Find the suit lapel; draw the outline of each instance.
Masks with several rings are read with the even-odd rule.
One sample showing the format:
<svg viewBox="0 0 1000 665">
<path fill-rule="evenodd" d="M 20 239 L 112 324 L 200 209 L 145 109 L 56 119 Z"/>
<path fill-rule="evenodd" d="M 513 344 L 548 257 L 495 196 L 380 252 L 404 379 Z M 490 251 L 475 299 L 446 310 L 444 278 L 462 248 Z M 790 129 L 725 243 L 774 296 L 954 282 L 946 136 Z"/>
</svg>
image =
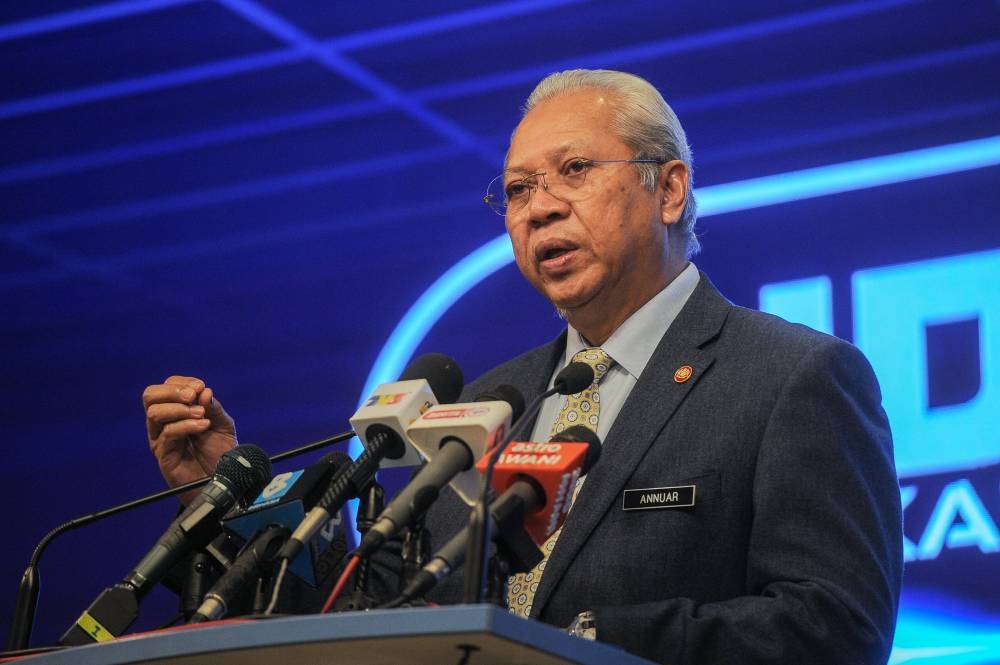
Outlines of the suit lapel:
<svg viewBox="0 0 1000 665">
<path fill-rule="evenodd" d="M 525 356 L 522 361 L 517 367 L 513 367 L 507 382 L 519 389 L 526 403 L 530 403 L 547 389 L 557 366 L 562 362 L 565 352 L 567 332 L 565 328 L 558 337 L 548 344 Z M 531 436 L 537 417 L 537 412 L 522 426 L 520 440 Z"/>
<path fill-rule="evenodd" d="M 648 449 L 685 398 L 716 360 L 710 344 L 718 335 L 731 307 L 703 273 L 699 284 L 658 346 L 619 414 L 603 445 L 601 459 L 588 476 L 552 552 L 534 598 L 531 615 L 535 617 L 539 615 L 567 568 L 606 512 L 616 501 Z M 690 377 L 684 380 L 685 365 L 691 369 Z"/>
</svg>

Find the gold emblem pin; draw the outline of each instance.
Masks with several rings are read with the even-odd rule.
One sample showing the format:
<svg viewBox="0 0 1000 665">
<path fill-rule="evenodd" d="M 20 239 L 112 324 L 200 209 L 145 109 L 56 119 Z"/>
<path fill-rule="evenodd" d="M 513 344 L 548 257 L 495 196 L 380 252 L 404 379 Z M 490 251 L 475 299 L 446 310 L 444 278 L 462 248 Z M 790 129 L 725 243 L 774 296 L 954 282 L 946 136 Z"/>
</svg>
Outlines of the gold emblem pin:
<svg viewBox="0 0 1000 665">
<path fill-rule="evenodd" d="M 689 365 L 684 365 L 676 370 L 673 378 L 676 383 L 683 383 L 689 380 L 693 374 L 693 368 Z"/>
</svg>

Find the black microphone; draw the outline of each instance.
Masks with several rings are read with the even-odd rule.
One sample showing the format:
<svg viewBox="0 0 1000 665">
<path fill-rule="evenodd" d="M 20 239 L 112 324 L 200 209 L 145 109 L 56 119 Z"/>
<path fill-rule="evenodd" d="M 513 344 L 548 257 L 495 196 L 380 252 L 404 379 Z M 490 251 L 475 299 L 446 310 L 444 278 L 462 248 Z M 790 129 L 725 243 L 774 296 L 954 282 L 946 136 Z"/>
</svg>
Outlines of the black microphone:
<svg viewBox="0 0 1000 665">
<path fill-rule="evenodd" d="M 540 409 L 544 400 L 556 394 L 569 395 L 581 392 L 591 385 L 594 379 L 594 371 L 592 367 L 584 362 L 574 361 L 565 366 L 555 377 L 552 388 L 546 390 L 531 401 L 526 408 L 521 409 L 521 416 L 515 420 L 506 437 L 490 454 L 491 459 L 497 459 L 507 445 L 525 428 L 530 425 Z M 488 481 L 490 472 L 488 467 L 487 476 Z"/>
<path fill-rule="evenodd" d="M 120 583 L 102 593 L 59 640 L 62 645 L 78 645 L 110 640 L 122 634 L 138 616 L 138 603 L 169 570 L 191 550 L 207 545 L 222 531 L 220 519 L 235 505 L 243 503 L 260 492 L 271 477 L 271 463 L 265 452 L 255 446 L 243 445 L 226 452 L 220 459 L 212 478 L 199 494 L 172 523 L 150 551 Z"/>
<path fill-rule="evenodd" d="M 279 524 L 272 524 L 255 534 L 241 550 L 230 568 L 221 576 L 207 593 L 203 601 L 188 623 L 194 624 L 217 619 L 226 615 L 232 602 L 245 587 L 274 562 L 278 552 L 290 534 L 290 528 Z"/>
<path fill-rule="evenodd" d="M 558 394 L 565 395 L 578 393 L 586 389 L 594 381 L 594 372 L 592 367 L 586 363 L 578 361 L 574 361 L 567 365 L 555 378 L 553 388 Z M 544 397 L 540 396 L 539 401 Z"/>
<path fill-rule="evenodd" d="M 440 403 L 444 404 L 453 403 L 459 398 L 464 387 L 464 376 L 457 362 L 452 358 L 444 354 L 434 352 L 423 354 L 412 361 L 401 374 L 399 381 L 424 379 L 429 383 L 433 393 Z"/>
<path fill-rule="evenodd" d="M 524 398 L 516 388 L 508 385 L 501 385 L 477 396 L 473 402 L 434 407 L 427 411 L 406 430 L 411 442 L 429 461 L 412 481 L 404 487 L 382 512 L 375 523 L 365 534 L 355 554 L 361 558 L 366 558 L 422 514 L 444 486 L 449 483 L 471 504 L 475 498 L 467 498 L 467 488 L 478 488 L 479 474 L 472 467 L 508 431 L 511 422 L 519 417 L 524 408 Z"/>
<path fill-rule="evenodd" d="M 58 536 L 71 530 L 77 529 L 130 510 L 204 486 L 212 480 L 211 475 L 203 478 L 88 514 L 66 521 L 50 531 L 41 539 L 33 552 L 18 588 L 11 628 L 8 639 L 8 651 L 27 649 L 29 645 L 37 604 L 40 579 L 38 567 L 42 555 L 48 546 Z M 347 440 L 354 436 L 354 431 L 347 431 L 271 456 L 271 462 L 275 463 Z"/>
<path fill-rule="evenodd" d="M 490 505 L 490 539 L 502 541 L 507 556 L 515 560 L 514 573 L 529 570 L 542 558 L 537 548 L 561 525 L 568 511 L 567 496 L 571 497 L 576 478 L 589 472 L 599 459 L 602 450 L 597 434 L 583 425 L 575 425 L 552 437 L 548 443 L 577 442 L 587 444 L 583 455 L 573 455 L 574 451 L 548 451 L 544 465 L 530 459 L 515 459 L 494 489 L 505 488 Z M 423 595 L 465 562 L 472 528 L 466 527 L 435 552 L 428 564 L 416 574 L 400 596 L 390 604 L 394 607 Z M 529 458 L 534 456 L 524 455 L 519 457 Z"/>
</svg>

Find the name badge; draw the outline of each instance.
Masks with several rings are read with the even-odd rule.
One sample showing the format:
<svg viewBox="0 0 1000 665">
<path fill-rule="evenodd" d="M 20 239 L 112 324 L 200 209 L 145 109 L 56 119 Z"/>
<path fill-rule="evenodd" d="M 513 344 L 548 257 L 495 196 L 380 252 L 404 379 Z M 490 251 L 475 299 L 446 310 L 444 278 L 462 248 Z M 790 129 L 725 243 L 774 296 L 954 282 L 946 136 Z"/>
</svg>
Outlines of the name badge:
<svg viewBox="0 0 1000 665">
<path fill-rule="evenodd" d="M 695 503 L 696 485 L 691 485 L 680 486 L 638 489 L 624 489 L 622 507 L 624 511 L 638 510 L 694 507 Z"/>
</svg>

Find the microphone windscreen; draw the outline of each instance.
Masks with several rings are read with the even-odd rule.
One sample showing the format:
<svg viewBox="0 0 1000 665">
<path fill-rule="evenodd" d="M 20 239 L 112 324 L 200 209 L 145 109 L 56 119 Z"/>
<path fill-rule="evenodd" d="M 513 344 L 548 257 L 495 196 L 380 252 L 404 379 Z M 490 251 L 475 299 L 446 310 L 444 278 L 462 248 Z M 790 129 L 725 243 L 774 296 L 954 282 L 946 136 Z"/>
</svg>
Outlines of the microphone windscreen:
<svg viewBox="0 0 1000 665">
<path fill-rule="evenodd" d="M 503 401 L 508 403 L 512 408 L 511 422 L 516 422 L 521 416 L 525 409 L 525 400 L 523 395 L 516 387 L 506 384 L 500 384 L 492 389 L 482 392 L 473 400 L 477 402 L 492 401 Z"/>
<path fill-rule="evenodd" d="M 572 362 L 560 371 L 556 377 L 553 384 L 559 394 L 566 395 L 578 393 L 590 386 L 594 379 L 594 371 L 588 364 L 581 362 Z"/>
<path fill-rule="evenodd" d="M 427 353 L 416 358 L 406 368 L 400 378 L 401 381 L 419 379 L 426 380 L 439 403 L 444 404 L 454 403 L 459 397 L 464 386 L 464 376 L 456 361 L 447 355 L 439 353 Z"/>
<path fill-rule="evenodd" d="M 330 466 L 335 470 L 352 462 L 352 458 L 344 452 L 338 450 L 334 450 L 323 455 L 316 463 L 316 464 L 321 466 L 325 464 Z"/>
<path fill-rule="evenodd" d="M 272 469 L 270 460 L 266 453 L 257 446 L 246 444 L 235 447 L 223 454 L 216 467 L 214 475 L 228 485 L 234 496 L 238 496 L 241 507 L 258 495 L 271 479 Z"/>
<path fill-rule="evenodd" d="M 549 440 L 553 442 L 574 442 L 587 443 L 588 445 L 586 456 L 581 470 L 581 474 L 587 474 L 600 458 L 602 448 L 600 439 L 594 431 L 583 425 L 574 425 L 555 435 Z"/>
</svg>

